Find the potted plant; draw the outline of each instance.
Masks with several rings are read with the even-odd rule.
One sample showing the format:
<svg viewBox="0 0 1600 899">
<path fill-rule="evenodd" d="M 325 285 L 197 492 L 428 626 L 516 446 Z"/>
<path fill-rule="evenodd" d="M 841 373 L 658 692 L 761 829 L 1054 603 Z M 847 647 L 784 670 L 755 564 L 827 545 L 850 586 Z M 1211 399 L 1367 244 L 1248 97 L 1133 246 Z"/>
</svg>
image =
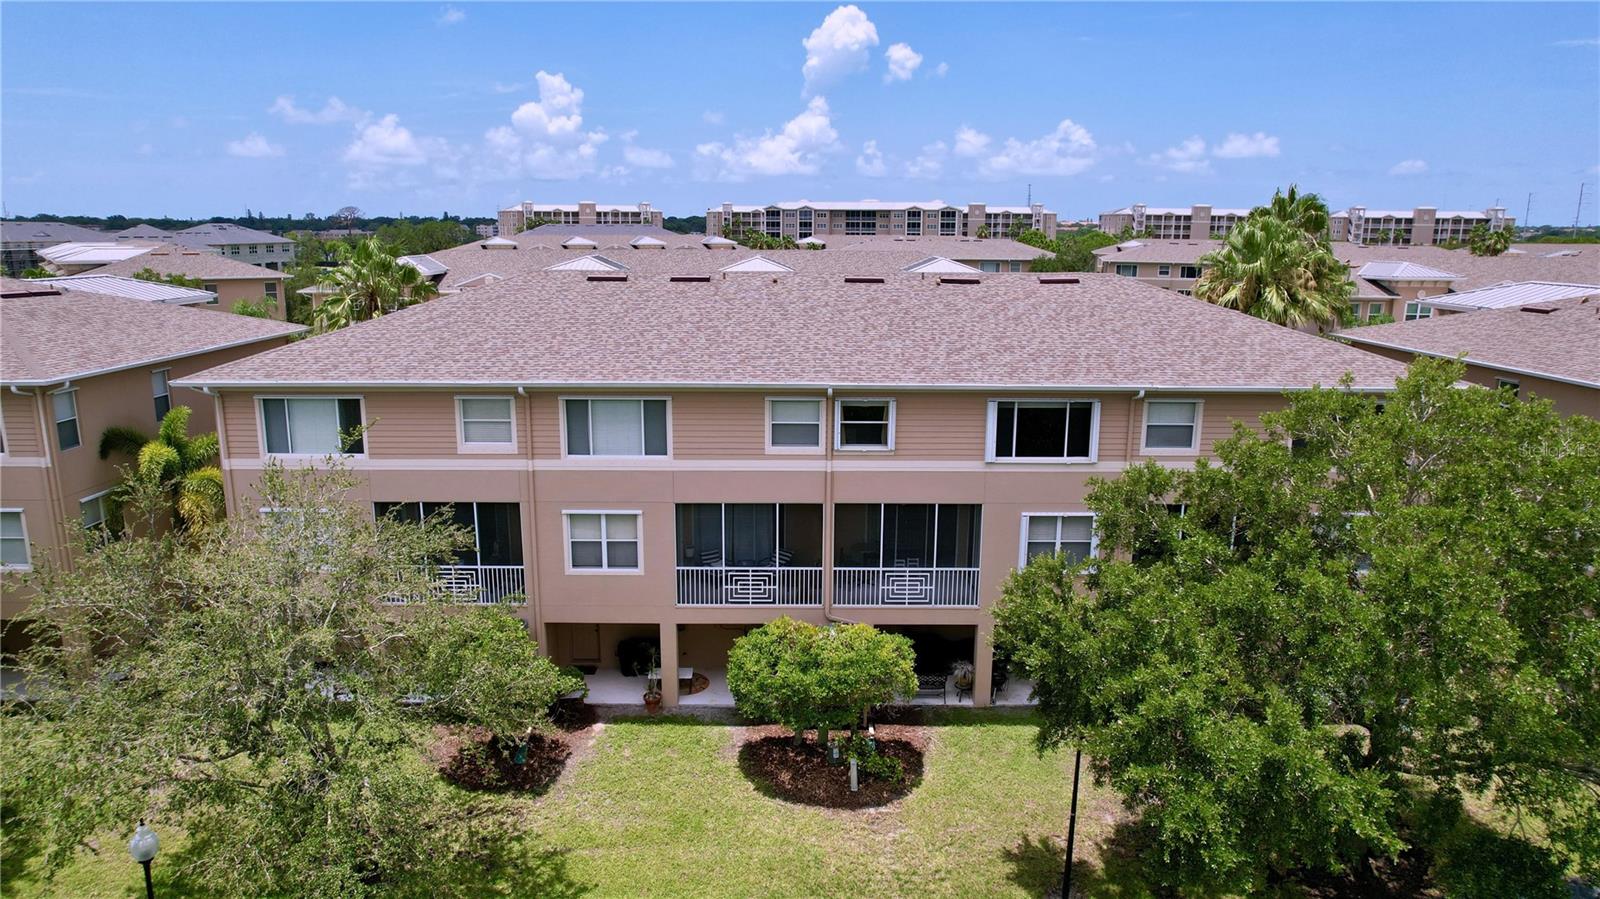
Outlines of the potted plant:
<svg viewBox="0 0 1600 899">
<path fill-rule="evenodd" d="M 952 667 L 952 673 L 954 684 L 959 691 L 970 691 L 974 683 L 975 677 L 975 669 L 973 663 L 969 661 L 959 661 Z"/>
<path fill-rule="evenodd" d="M 662 703 L 662 695 L 659 679 L 659 653 L 652 649 L 651 656 L 651 670 L 656 676 L 647 675 L 646 688 L 643 695 L 643 701 L 648 713 L 653 715 L 659 713 Z"/>
</svg>

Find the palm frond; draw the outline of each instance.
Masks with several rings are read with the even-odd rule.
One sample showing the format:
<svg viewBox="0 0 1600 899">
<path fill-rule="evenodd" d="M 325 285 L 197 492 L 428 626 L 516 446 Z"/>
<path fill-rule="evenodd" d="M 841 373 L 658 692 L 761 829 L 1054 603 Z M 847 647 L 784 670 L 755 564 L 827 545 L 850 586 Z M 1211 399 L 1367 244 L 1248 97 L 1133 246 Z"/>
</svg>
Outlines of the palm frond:
<svg viewBox="0 0 1600 899">
<path fill-rule="evenodd" d="M 218 468 L 210 466 L 191 472 L 184 477 L 178 486 L 177 510 L 180 517 L 189 528 L 198 528 L 220 520 L 225 516 L 225 502 L 222 471 Z"/>
<path fill-rule="evenodd" d="M 102 460 L 106 459 L 114 452 L 136 457 L 142 448 L 151 438 L 134 428 L 122 426 L 107 427 L 102 433 L 99 445 L 99 456 Z"/>
<path fill-rule="evenodd" d="M 138 477 L 157 483 L 163 483 L 178 477 L 182 472 L 182 462 L 178 451 L 171 446 L 158 440 L 153 440 L 146 443 L 139 453 L 135 469 Z"/>
<path fill-rule="evenodd" d="M 220 451 L 220 442 L 217 432 L 209 432 L 199 435 L 189 440 L 183 454 L 183 465 L 185 469 L 192 471 L 216 460 Z"/>
</svg>

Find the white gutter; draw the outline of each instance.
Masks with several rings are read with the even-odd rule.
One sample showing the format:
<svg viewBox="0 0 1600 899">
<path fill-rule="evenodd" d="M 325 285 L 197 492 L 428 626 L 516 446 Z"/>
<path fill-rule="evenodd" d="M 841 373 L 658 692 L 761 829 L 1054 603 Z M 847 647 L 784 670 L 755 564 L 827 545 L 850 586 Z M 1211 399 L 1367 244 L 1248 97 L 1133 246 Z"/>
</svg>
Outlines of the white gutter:
<svg viewBox="0 0 1600 899">
<path fill-rule="evenodd" d="M 578 381 L 279 381 L 204 380 L 190 376 L 172 381 L 177 386 L 194 388 L 202 384 L 215 388 L 238 389 L 484 389 L 566 389 L 585 390 L 608 389 L 659 390 L 762 390 L 779 389 L 917 392 L 1074 391 L 1087 392 L 1196 392 L 1253 394 L 1308 390 L 1320 383 L 1287 385 L 1123 384 L 1050 383 L 1040 384 L 990 383 L 932 383 L 922 384 L 762 381 L 748 382 L 624 382 Z M 1350 387 L 1353 393 L 1392 393 L 1392 386 Z"/>
</svg>

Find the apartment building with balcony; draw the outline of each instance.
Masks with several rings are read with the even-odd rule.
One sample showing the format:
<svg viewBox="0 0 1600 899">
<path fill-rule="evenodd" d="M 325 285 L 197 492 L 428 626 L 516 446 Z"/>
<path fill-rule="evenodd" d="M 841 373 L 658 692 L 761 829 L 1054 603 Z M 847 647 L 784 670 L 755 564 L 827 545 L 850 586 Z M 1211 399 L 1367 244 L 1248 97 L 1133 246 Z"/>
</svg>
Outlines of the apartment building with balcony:
<svg viewBox="0 0 1600 899">
<path fill-rule="evenodd" d="M 1515 218 L 1507 215 L 1504 207 L 1490 207 L 1484 211 L 1442 210 L 1435 207 L 1417 207 L 1411 210 L 1370 209 L 1361 205 L 1330 213 L 1329 237 L 1332 241 L 1371 245 L 1423 246 L 1465 242 L 1474 228 L 1483 224 L 1493 231 L 1515 228 Z"/>
<path fill-rule="evenodd" d="M 497 216 L 497 231 L 490 236 L 513 237 L 532 223 L 539 221 L 563 225 L 640 225 L 661 228 L 664 223 L 663 213 L 653 208 L 648 201 L 635 204 L 600 204 L 590 200 L 567 204 L 543 204 L 525 201 L 519 204 L 499 210 Z"/>
<path fill-rule="evenodd" d="M 1166 240 L 1204 240 L 1224 237 L 1240 221 L 1249 215 L 1250 208 L 1218 208 L 1205 204 L 1197 204 L 1188 208 L 1174 207 L 1150 207 L 1141 203 L 1102 213 L 1099 218 L 1099 230 L 1114 235 L 1130 228 L 1136 235 L 1148 235 L 1151 239 Z"/>
<path fill-rule="evenodd" d="M 1239 422 L 1284 405 L 1283 393 L 1353 376 L 1353 391 L 1391 390 L 1402 366 L 1347 346 L 1274 326 L 1110 275 L 863 275 L 769 270 L 747 277 L 682 276 L 663 272 L 530 272 L 180 379 L 217 396 L 231 514 L 257 514 L 254 485 L 271 459 L 302 465 L 341 452 L 361 484 L 352 498 L 377 514 L 421 518 L 447 509 L 475 540 L 439 572 L 440 588 L 464 601 L 511 603 L 546 653 L 592 672 L 592 684 L 624 682 L 642 693 L 637 646 L 650 645 L 667 668 L 706 674 L 711 688 L 692 695 L 669 675 L 663 689 L 667 705 L 726 702 L 725 655 L 736 637 L 775 616 L 871 622 L 975 663 L 977 685 L 968 702 L 988 704 L 995 681 L 990 610 L 1007 575 L 1034 554 L 1058 551 L 1083 558 L 1097 551 L 1093 519 L 1084 503 L 1090 477 L 1109 477 L 1145 459 L 1191 466 Z M 361 441 L 341 447 L 340 433 L 367 422 Z"/>
<path fill-rule="evenodd" d="M 899 237 L 980 237 L 980 227 L 984 236 L 998 238 L 1011 236 L 1016 231 L 1035 228 L 1053 239 L 1057 231 L 1057 214 L 1040 204 L 1010 206 L 970 203 L 961 208 L 938 200 L 901 202 L 870 200 L 854 201 L 788 201 L 765 205 L 743 205 L 726 202 L 707 210 L 707 234 L 715 235 L 746 230 L 798 240 L 810 238 L 894 236 Z"/>
<path fill-rule="evenodd" d="M 304 326 L 237 315 L 223 315 L 165 303 L 76 291 L 62 286 L 0 278 L 0 523 L 0 619 L 9 620 L 24 608 L 27 596 L 17 583 L 18 575 L 67 546 L 72 520 L 95 526 L 107 519 L 106 497 L 122 478 L 118 468 L 131 460 L 99 458 L 99 435 L 110 426 L 127 426 L 153 435 L 161 418 L 174 406 L 190 406 L 192 432 L 214 431 L 216 418 L 212 397 L 172 383 L 179 378 L 280 345 Z"/>
</svg>

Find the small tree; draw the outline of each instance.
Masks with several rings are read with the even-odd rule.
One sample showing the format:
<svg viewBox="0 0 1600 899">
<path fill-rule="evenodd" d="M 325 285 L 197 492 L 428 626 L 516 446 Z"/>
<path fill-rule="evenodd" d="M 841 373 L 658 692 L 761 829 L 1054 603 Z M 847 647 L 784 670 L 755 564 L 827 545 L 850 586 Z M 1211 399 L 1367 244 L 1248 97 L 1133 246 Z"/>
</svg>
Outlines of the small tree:
<svg viewBox="0 0 1600 899">
<path fill-rule="evenodd" d="M 189 406 L 175 406 L 165 414 L 155 437 L 151 438 L 134 428 L 115 426 L 106 429 L 102 434 L 99 446 L 100 459 L 107 459 L 114 453 L 133 457 L 134 463 L 123 487 L 113 494 L 118 506 L 136 494 L 141 484 L 165 494 L 180 523 L 192 529 L 216 521 L 226 514 L 222 472 L 215 464 L 219 453 L 219 439 L 215 431 L 189 437 L 188 426 L 192 410 Z M 109 517 L 120 518 L 119 510 Z"/>
<path fill-rule="evenodd" d="M 151 268 L 147 267 L 135 272 L 134 279 L 197 289 L 204 287 L 201 279 L 187 276 L 177 273 L 160 273 Z"/>
<path fill-rule="evenodd" d="M 914 693 L 916 689 L 915 656 L 911 641 L 902 635 L 883 632 L 868 624 L 831 625 L 820 630 L 819 649 L 821 694 L 817 712 L 819 728 L 854 729 L 858 723 L 864 725 L 871 708 Z M 819 742 L 826 743 L 826 732 L 819 729 Z"/>
<path fill-rule="evenodd" d="M 1467 243 L 1470 253 L 1475 256 L 1498 256 L 1510 249 L 1512 242 L 1512 233 L 1508 227 L 1492 231 L 1484 224 L 1479 223 L 1469 233 Z"/>
</svg>

